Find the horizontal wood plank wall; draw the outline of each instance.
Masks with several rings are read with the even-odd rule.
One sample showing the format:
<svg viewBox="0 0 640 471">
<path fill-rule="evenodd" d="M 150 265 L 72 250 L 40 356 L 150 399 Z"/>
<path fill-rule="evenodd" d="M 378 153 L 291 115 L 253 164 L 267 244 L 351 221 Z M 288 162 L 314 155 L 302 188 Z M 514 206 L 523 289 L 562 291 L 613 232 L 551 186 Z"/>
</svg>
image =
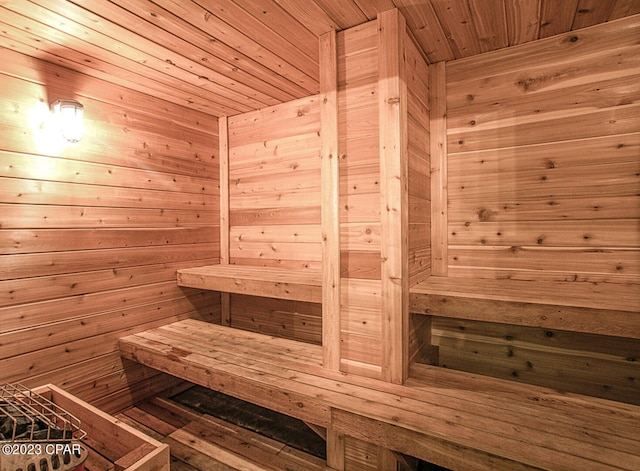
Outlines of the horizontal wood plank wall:
<svg viewBox="0 0 640 471">
<path fill-rule="evenodd" d="M 218 218 L 217 121 L 211 117 L 3 48 L 0 75 L 0 279 L 0 383 L 20 381 L 30 387 L 51 382 L 107 410 L 116 410 L 172 384 L 169 377 L 120 359 L 117 337 L 189 317 L 215 321 L 219 316 L 219 303 L 216 294 L 178 288 L 175 279 L 176 268 L 218 263 Z M 86 135 L 80 143 L 64 147 L 51 131 L 51 125 L 45 122 L 49 102 L 59 98 L 76 98 L 84 104 Z"/>
<path fill-rule="evenodd" d="M 322 265 L 320 193 L 321 142 L 320 135 L 320 109 L 318 95 L 309 97 L 228 118 L 229 152 L 229 263 L 239 265 L 321 269 Z M 318 305 L 273 299 L 267 302 L 250 296 L 230 295 L 230 326 L 315 343 L 321 342 L 321 321 L 318 317 Z M 258 307 L 254 310 L 250 309 L 251 304 Z"/>
<path fill-rule="evenodd" d="M 608 284 L 625 283 L 639 284 L 640 278 L 640 196 L 638 192 L 640 169 L 640 72 L 636 64 L 639 51 L 640 16 L 627 19 L 495 53 L 447 64 L 447 85 L 449 237 L 449 275 L 477 278 L 576 281 Z"/>
<path fill-rule="evenodd" d="M 640 342 L 634 339 L 602 336 L 550 329 L 527 327 L 445 318 L 434 318 L 432 322 L 433 343 L 438 347 L 441 366 L 453 369 L 502 378 L 618 401 L 640 404 L 640 387 L 637 379 L 640 372 L 637 364 L 640 357 Z"/>
<path fill-rule="evenodd" d="M 377 20 L 337 33 L 338 62 L 338 115 L 340 160 L 340 219 L 342 290 L 341 329 L 341 370 L 380 378 L 382 357 L 381 344 L 381 275 L 380 164 L 378 130 L 378 75 Z"/>
<path fill-rule="evenodd" d="M 636 16 L 545 40 L 447 64 L 448 228 L 448 276 L 461 279 L 519 280 L 531 282 L 531 290 L 539 293 L 540 302 L 545 303 L 544 286 L 560 285 L 570 299 L 572 285 L 582 285 L 595 292 L 625 293 L 614 300 L 639 324 L 640 262 L 640 72 L 638 68 L 640 17 Z M 637 401 L 640 391 L 637 380 L 640 343 L 636 340 L 618 339 L 566 332 L 434 318 L 434 344 L 440 345 L 440 364 L 618 400 Z M 602 322 L 607 323 L 607 310 L 602 309 Z M 613 348 L 593 351 L 600 345 Z M 588 296 L 580 305 L 589 306 Z"/>
</svg>

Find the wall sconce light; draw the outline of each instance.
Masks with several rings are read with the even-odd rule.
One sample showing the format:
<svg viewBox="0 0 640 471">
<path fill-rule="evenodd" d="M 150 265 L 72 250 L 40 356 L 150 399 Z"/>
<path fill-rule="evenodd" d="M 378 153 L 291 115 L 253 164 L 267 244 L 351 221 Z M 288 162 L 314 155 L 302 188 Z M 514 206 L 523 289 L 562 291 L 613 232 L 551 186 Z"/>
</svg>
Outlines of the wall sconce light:
<svg viewBox="0 0 640 471">
<path fill-rule="evenodd" d="M 83 126 L 83 105 L 79 101 L 59 99 L 51 104 L 55 118 L 63 136 L 66 140 L 72 143 L 78 143 L 82 138 L 84 129 Z"/>
</svg>

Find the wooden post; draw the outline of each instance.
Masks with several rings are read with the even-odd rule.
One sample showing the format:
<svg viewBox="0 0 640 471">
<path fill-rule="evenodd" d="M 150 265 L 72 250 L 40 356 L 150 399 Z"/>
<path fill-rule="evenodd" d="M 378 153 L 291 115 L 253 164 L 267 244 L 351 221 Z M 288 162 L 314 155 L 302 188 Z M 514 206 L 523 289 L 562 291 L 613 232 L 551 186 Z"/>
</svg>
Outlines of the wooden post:
<svg viewBox="0 0 640 471">
<path fill-rule="evenodd" d="M 220 165 L 220 264 L 230 264 L 230 243 L 229 198 L 229 149 L 228 120 L 226 116 L 219 117 L 219 143 Z M 228 326 L 231 324 L 230 301 L 230 294 L 224 291 L 221 295 L 221 304 L 222 324 Z"/>
<path fill-rule="evenodd" d="M 322 144 L 321 157 L 321 207 L 322 229 L 322 272 L 322 327 L 323 361 L 325 368 L 335 371 L 340 370 L 340 338 L 341 322 L 340 309 L 341 305 L 340 286 L 340 238 L 339 215 L 339 168 L 338 137 L 337 66 L 336 32 L 332 31 L 320 36 L 320 111 Z"/>
<path fill-rule="evenodd" d="M 377 464 L 377 470 L 382 471 L 398 471 L 398 461 L 396 457 L 392 451 L 379 445 L 378 449 Z"/>
<path fill-rule="evenodd" d="M 395 9 L 380 13 L 378 17 L 379 85 L 379 123 L 380 163 L 382 267 L 382 379 L 396 383 L 402 383 L 408 375 L 409 314 L 408 219 L 408 148 L 407 125 L 407 95 L 405 75 L 405 46 L 406 26 L 404 17 Z"/>
<path fill-rule="evenodd" d="M 327 465 L 330 469 L 338 471 L 345 471 L 345 438 L 344 434 L 340 433 L 329 427 L 327 428 L 326 439 Z"/>
<path fill-rule="evenodd" d="M 431 274 L 437 276 L 447 276 L 448 272 L 447 238 L 448 232 L 447 225 L 448 221 L 447 206 L 448 197 L 447 192 L 447 151 L 446 118 L 447 109 L 446 104 L 446 70 L 444 61 L 430 66 L 429 71 L 430 85 L 429 89 L 430 113 L 430 137 L 431 173 Z"/>
</svg>

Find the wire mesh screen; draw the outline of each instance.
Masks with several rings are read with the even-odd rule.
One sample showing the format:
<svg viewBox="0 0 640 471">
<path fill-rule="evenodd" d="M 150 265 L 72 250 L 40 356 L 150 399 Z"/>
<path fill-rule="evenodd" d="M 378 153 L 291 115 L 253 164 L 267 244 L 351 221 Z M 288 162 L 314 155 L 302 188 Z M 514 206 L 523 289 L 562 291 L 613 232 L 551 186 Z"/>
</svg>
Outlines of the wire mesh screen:
<svg viewBox="0 0 640 471">
<path fill-rule="evenodd" d="M 19 384 L 7 384 L 0 387 L 0 441 L 23 442 L 54 442 L 76 440 L 80 440 L 87 435 L 80 427 L 80 421 L 73 415 L 53 403 L 46 398 Z"/>
</svg>

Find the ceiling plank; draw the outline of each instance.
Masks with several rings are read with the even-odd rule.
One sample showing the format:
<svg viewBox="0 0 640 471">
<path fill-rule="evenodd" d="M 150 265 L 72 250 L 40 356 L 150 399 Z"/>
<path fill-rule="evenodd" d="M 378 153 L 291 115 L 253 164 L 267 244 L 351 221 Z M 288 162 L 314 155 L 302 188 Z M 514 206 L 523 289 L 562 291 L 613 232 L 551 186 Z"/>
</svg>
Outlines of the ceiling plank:
<svg viewBox="0 0 640 471">
<path fill-rule="evenodd" d="M 284 38 L 301 49 L 307 55 L 319 64 L 319 56 L 318 37 L 301 23 L 293 16 L 273 0 L 261 0 L 259 3 L 254 0 L 233 0 L 238 6 Z"/>
<path fill-rule="evenodd" d="M 284 37 L 275 31 L 235 3 L 230 0 L 218 0 L 214 1 L 204 0 L 191 0 L 196 4 L 217 17 L 239 32 L 240 31 L 256 43 L 267 49 L 290 64 L 295 66 L 311 77 L 316 77 L 319 73 L 318 56 L 319 56 L 317 39 L 311 43 L 300 38 L 294 38 L 287 34 L 287 23 L 279 28 L 284 33 Z M 209 17 L 209 22 L 214 19 Z M 310 39 L 307 35 L 304 39 Z"/>
<path fill-rule="evenodd" d="M 392 0 L 354 0 L 359 9 L 362 11 L 369 20 L 373 20 L 377 18 L 378 13 L 386 11 L 395 8 L 396 6 Z"/>
<path fill-rule="evenodd" d="M 76 24 L 66 18 L 32 4 L 26 5 L 22 2 L 5 2 L 14 8 L 25 6 L 34 20 L 13 10 L 3 10 L 2 18 L 17 29 L 16 36 L 24 37 L 40 51 L 35 57 L 41 57 L 49 53 L 53 56 L 59 56 L 67 60 L 69 65 L 81 63 L 101 68 L 109 73 L 131 78 L 133 81 L 145 84 L 152 89 L 175 88 L 175 78 L 165 72 L 180 72 L 175 66 L 156 60 L 159 70 L 146 65 L 140 68 L 140 63 L 109 51 L 110 47 L 125 48 L 128 47 L 100 34 Z M 199 84 L 195 84 L 185 81 L 180 90 L 172 90 L 176 97 L 180 98 L 180 104 L 186 104 L 195 101 L 218 103 L 232 110 L 240 110 L 251 109 L 257 105 L 254 101 L 252 105 L 246 104 L 247 98 L 240 102 L 230 98 L 220 89 L 212 92 Z M 155 59 L 140 53 L 139 60 Z M 47 26 L 53 24 L 65 29 L 65 31 Z M 81 40 L 81 36 L 99 43 Z M 188 77 L 197 82 L 197 78 Z M 186 79 L 188 74 L 184 73 Z"/>
<path fill-rule="evenodd" d="M 162 80 L 176 79 L 187 86 L 191 86 L 194 93 L 206 90 L 232 101 L 250 108 L 264 106 L 264 101 L 248 95 L 253 90 L 237 83 L 201 65 L 186 61 L 182 55 L 173 53 L 160 44 L 144 39 L 136 33 L 120 26 L 74 4 L 61 0 L 32 0 L 31 4 L 17 1 L 10 2 L 14 11 L 30 14 L 43 24 L 58 25 L 61 32 L 75 38 L 73 42 L 80 48 L 89 47 L 93 48 L 99 56 L 109 56 L 114 62 L 126 68 L 132 66 L 129 62 L 144 64 L 147 68 L 165 76 L 151 75 L 157 79 Z M 108 5 L 117 9 L 113 4 L 104 2 L 90 2 L 96 5 Z"/>
<path fill-rule="evenodd" d="M 408 27 L 413 33 L 416 41 L 424 52 L 429 62 L 432 63 L 456 59 L 443 29 L 430 2 L 422 0 L 394 0 L 395 4 L 406 19 Z"/>
<path fill-rule="evenodd" d="M 261 64 L 283 76 L 312 94 L 318 93 L 319 87 L 317 75 L 311 75 L 253 40 L 242 31 L 238 31 L 221 19 L 196 3 L 179 0 L 152 0 L 157 4 L 170 11 L 210 36 L 212 40 L 223 42 L 228 46 L 257 61 Z"/>
<path fill-rule="evenodd" d="M 317 5 L 328 14 L 330 18 L 337 23 L 340 29 L 345 29 L 368 21 L 367 17 L 353 0 L 341 0 L 337 2 L 333 0 L 313 0 Z M 307 0 L 307 3 L 311 3 L 311 0 Z"/>
<path fill-rule="evenodd" d="M 4 23 L 0 22 L 0 47 L 7 49 L 54 64 L 57 64 L 85 75 L 119 85 L 138 92 L 155 96 L 168 102 L 188 107 L 215 116 L 222 114 L 238 114 L 238 108 L 232 108 L 220 103 L 216 100 L 195 96 L 170 88 L 163 84 L 119 68 L 94 57 L 87 56 L 71 49 L 57 45 L 50 48 L 43 48 L 43 38 L 31 32 L 26 32 L 13 24 Z M 11 20 L 10 13 L 0 7 L 0 18 L 7 18 Z M 68 82 L 69 93 L 73 95 L 75 87 L 82 85 Z M 49 101 L 55 97 L 43 97 Z"/>
<path fill-rule="evenodd" d="M 616 0 L 614 4 L 610 13 L 609 21 L 637 14 L 640 14 L 640 1 L 636 0 Z"/>
<path fill-rule="evenodd" d="M 579 29 L 608 21 L 615 0 L 579 0 L 576 12 L 572 26 L 572 30 Z"/>
<path fill-rule="evenodd" d="M 486 52 L 503 48 L 508 46 L 508 41 L 505 6 L 503 0 L 468 0 L 470 10 L 482 52 Z"/>
<path fill-rule="evenodd" d="M 505 1 L 508 37 L 508 42 L 510 46 L 532 41 L 537 39 L 539 35 L 539 30 L 540 0 L 519 0 L 515 1 Z"/>
<path fill-rule="evenodd" d="M 540 19 L 540 26 L 539 39 L 559 34 L 563 32 L 570 31 L 576 11 L 578 0 L 565 0 L 561 1 L 555 0 L 541 0 Z"/>
<path fill-rule="evenodd" d="M 271 105 L 307 95 L 306 91 L 267 68 L 218 41 L 213 41 L 200 31 L 171 13 L 150 2 L 133 2 L 126 0 L 111 0 L 115 3 L 127 9 L 131 14 L 124 18 L 120 24 L 130 29 L 134 27 L 138 17 L 146 20 L 155 27 L 137 29 L 146 38 L 158 42 L 176 53 L 181 54 L 195 63 L 200 64 L 211 70 L 216 71 L 232 80 L 244 84 L 263 95 L 262 101 L 267 100 Z"/>
<path fill-rule="evenodd" d="M 113 37 L 117 37 L 127 44 L 134 44 L 155 55 L 164 55 L 164 60 L 173 63 L 205 80 L 215 83 L 222 87 L 227 88 L 267 106 L 277 103 L 289 96 L 269 84 L 264 84 L 253 76 L 216 57 L 206 53 L 190 43 L 153 23 L 147 22 L 145 18 L 156 19 L 162 16 L 162 10 L 147 3 L 115 0 L 111 2 L 86 2 L 88 10 L 75 9 L 67 14 L 75 20 L 83 22 L 87 27 L 95 26 L 95 18 L 87 17 L 87 10 L 98 16 L 103 24 L 100 31 Z M 48 4 L 60 8 L 63 3 L 59 0 L 34 0 L 44 4 Z"/>
<path fill-rule="evenodd" d="M 311 1 L 300 2 L 299 0 L 275 0 L 282 8 L 293 16 L 318 37 L 327 32 L 340 29 L 339 25 L 319 6 L 315 2 Z"/>
<path fill-rule="evenodd" d="M 435 12 L 449 42 L 455 58 L 462 58 L 481 53 L 482 49 L 474 27 L 473 17 L 467 2 L 461 2 L 457 0 L 431 0 Z"/>
</svg>

